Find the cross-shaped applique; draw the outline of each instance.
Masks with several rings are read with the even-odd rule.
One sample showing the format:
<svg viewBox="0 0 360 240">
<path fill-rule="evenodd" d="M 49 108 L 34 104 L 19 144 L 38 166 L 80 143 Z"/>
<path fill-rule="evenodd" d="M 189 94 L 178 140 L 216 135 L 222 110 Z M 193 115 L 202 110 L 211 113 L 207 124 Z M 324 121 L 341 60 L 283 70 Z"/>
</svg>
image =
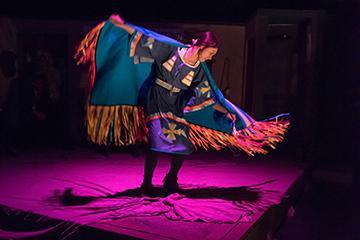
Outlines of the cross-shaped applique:
<svg viewBox="0 0 360 240">
<path fill-rule="evenodd" d="M 168 138 L 172 140 L 176 140 L 176 136 L 174 135 L 179 135 L 179 136 L 181 135 L 185 137 L 186 137 L 186 134 L 183 129 L 176 129 L 177 125 L 173 123 L 169 123 L 168 125 L 169 129 L 163 128 L 162 129 L 163 132 L 167 137 Z"/>
</svg>

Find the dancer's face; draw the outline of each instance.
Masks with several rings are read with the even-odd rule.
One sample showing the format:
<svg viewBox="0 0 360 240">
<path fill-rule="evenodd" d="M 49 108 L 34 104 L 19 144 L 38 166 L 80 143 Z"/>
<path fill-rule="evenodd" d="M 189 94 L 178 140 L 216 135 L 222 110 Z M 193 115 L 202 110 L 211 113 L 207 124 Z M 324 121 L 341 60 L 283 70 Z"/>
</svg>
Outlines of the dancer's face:
<svg viewBox="0 0 360 240">
<path fill-rule="evenodd" d="M 218 52 L 218 48 L 210 47 L 203 47 L 203 45 L 199 51 L 199 61 L 202 62 L 209 60 L 211 60 L 216 53 Z"/>
</svg>

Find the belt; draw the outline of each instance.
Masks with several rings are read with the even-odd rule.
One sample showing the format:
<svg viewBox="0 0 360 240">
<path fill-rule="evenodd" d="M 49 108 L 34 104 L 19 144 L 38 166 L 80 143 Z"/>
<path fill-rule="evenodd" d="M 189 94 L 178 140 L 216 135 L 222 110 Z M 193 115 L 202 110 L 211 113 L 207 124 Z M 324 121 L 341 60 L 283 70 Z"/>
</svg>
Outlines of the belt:
<svg viewBox="0 0 360 240">
<path fill-rule="evenodd" d="M 175 86 L 164 81 L 158 78 L 156 78 L 155 83 L 160 86 L 170 91 L 171 95 L 173 93 L 177 93 L 181 91 L 181 89 L 176 87 Z"/>
</svg>

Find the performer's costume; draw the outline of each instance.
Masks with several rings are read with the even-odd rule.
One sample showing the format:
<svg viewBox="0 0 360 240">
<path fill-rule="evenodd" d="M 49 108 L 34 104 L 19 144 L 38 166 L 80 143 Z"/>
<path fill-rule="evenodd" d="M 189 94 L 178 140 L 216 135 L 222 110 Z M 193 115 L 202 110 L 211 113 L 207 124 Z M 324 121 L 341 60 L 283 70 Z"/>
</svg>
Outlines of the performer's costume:
<svg viewBox="0 0 360 240">
<path fill-rule="evenodd" d="M 234 149 L 240 149 L 251 155 L 255 153 L 266 153 L 266 146 L 274 147 L 276 143 L 283 140 L 283 136 L 289 125 L 289 121 L 285 119 L 286 113 L 264 121 L 256 121 L 238 107 L 226 99 L 216 85 L 205 63 L 199 62 L 192 66 L 187 64 L 183 59 L 187 46 L 167 37 L 137 26 L 130 25 L 136 30 L 131 36 L 121 28 L 115 26 L 109 20 L 100 24 L 89 32 L 78 48 L 76 57 L 79 63 L 90 62 L 90 77 L 92 89 L 87 106 L 86 124 L 89 137 L 94 143 L 101 144 L 130 145 L 139 142 L 149 142 L 151 150 L 176 154 L 190 154 L 194 148 L 200 147 L 206 149 L 212 148 L 217 150 L 227 147 Z M 236 115 L 236 121 L 229 120 L 224 113 L 218 111 L 213 108 L 213 104 L 220 104 L 230 112 Z"/>
</svg>

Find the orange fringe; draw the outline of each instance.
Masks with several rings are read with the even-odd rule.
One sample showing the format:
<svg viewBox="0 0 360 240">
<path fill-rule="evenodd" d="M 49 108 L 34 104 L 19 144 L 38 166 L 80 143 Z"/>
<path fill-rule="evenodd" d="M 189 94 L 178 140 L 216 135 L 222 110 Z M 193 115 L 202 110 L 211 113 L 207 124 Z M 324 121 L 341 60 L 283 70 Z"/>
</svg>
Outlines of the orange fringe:
<svg viewBox="0 0 360 240">
<path fill-rule="evenodd" d="M 86 111 L 86 126 L 88 135 L 91 141 L 97 144 L 104 145 L 113 144 L 117 146 L 125 146 L 134 144 L 137 142 L 147 142 L 147 130 L 142 107 L 124 105 L 118 106 L 103 106 L 87 104 Z"/>
<path fill-rule="evenodd" d="M 154 116 L 145 120 L 142 107 L 125 105 L 115 106 L 100 106 L 87 104 L 86 113 L 86 122 L 88 135 L 91 141 L 97 144 L 104 145 L 113 144 L 117 146 L 125 146 L 134 144 L 137 142 L 148 143 L 148 130 L 146 126 L 146 121 L 152 120 L 161 116 Z M 233 130 L 233 135 L 215 130 L 192 124 L 181 118 L 179 119 L 174 118 L 173 120 L 178 121 L 189 126 L 189 139 L 196 148 L 211 149 L 219 150 L 228 147 L 236 150 L 241 150 L 252 156 L 256 154 L 265 154 L 269 152 L 264 148 L 268 146 L 275 149 L 276 144 L 282 141 L 287 130 L 290 124 L 288 120 L 279 120 L 263 122 L 254 122 L 246 128 L 241 130 Z M 161 114 L 164 118 L 171 117 L 171 114 Z"/>
<path fill-rule="evenodd" d="M 99 24 L 90 31 L 81 42 L 77 48 L 76 51 L 74 58 L 77 60 L 77 65 L 84 64 L 90 62 L 89 70 L 89 74 L 90 88 L 92 88 L 94 83 L 96 71 L 95 60 L 95 54 L 96 46 L 100 32 L 105 23 L 105 21 Z"/>
<path fill-rule="evenodd" d="M 264 148 L 267 146 L 274 148 L 278 142 L 283 141 L 285 132 L 286 133 L 290 123 L 286 120 L 277 121 L 261 122 L 255 122 L 250 126 L 241 130 L 233 130 L 233 135 L 191 124 L 189 125 L 190 127 L 189 139 L 194 144 L 195 148 L 200 147 L 206 150 L 210 148 L 217 150 L 227 147 L 242 150 L 253 157 L 255 153 L 266 154 L 269 152 Z"/>
</svg>

